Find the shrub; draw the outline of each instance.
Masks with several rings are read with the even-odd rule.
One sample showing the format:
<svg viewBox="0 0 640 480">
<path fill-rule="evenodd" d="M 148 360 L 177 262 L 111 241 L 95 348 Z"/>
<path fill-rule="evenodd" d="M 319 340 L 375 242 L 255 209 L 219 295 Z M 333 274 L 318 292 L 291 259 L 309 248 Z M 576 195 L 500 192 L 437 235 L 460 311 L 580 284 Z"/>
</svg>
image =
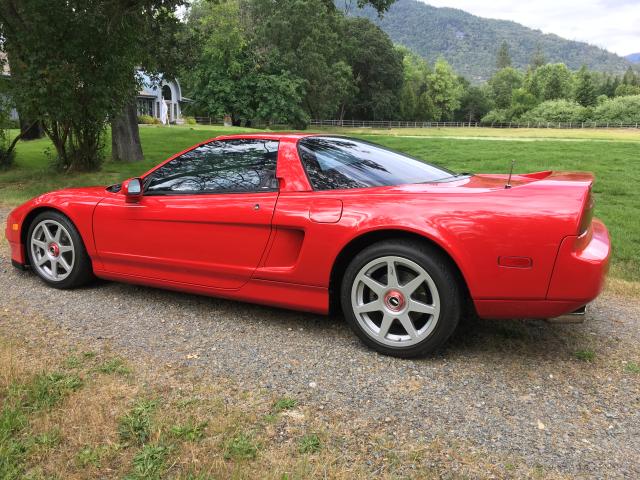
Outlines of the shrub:
<svg viewBox="0 0 640 480">
<path fill-rule="evenodd" d="M 508 110 L 504 109 L 496 109 L 489 112 L 482 118 L 481 123 L 485 124 L 502 123 L 508 123 L 509 119 Z"/>
<path fill-rule="evenodd" d="M 145 124 L 149 125 L 160 124 L 160 120 L 152 116 L 148 115 L 142 115 L 138 116 L 138 123 L 141 124 Z"/>
<path fill-rule="evenodd" d="M 65 172 L 78 171 L 98 171 L 104 159 L 104 133 L 105 131 L 104 120 L 88 118 L 83 120 L 82 124 L 75 125 L 70 129 L 66 139 L 62 139 L 61 130 L 58 125 L 54 133 L 49 135 L 55 148 L 55 153 L 51 159 L 52 166 L 57 170 Z"/>
<path fill-rule="evenodd" d="M 582 106 L 576 102 L 565 100 L 550 100 L 542 103 L 523 115 L 520 119 L 521 123 L 529 122 L 534 123 L 577 123 L 590 120 L 590 109 Z"/>
<path fill-rule="evenodd" d="M 628 96 L 618 97 L 605 101 L 597 106 L 593 114 L 593 120 L 600 123 L 612 123 L 633 124 L 640 123 L 640 94 L 633 96 Z"/>
<path fill-rule="evenodd" d="M 189 125 L 196 125 L 197 123 L 195 117 L 189 116 L 185 116 L 184 119 L 185 123 Z"/>
</svg>

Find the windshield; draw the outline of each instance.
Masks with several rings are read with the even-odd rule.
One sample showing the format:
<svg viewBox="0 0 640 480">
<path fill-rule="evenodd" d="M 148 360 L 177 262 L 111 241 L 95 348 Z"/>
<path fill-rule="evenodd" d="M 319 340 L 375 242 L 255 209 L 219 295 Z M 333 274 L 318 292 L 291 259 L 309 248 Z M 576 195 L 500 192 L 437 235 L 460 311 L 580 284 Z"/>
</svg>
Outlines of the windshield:
<svg viewBox="0 0 640 480">
<path fill-rule="evenodd" d="M 315 190 L 345 189 L 432 182 L 450 178 L 454 175 L 451 171 L 432 165 L 406 155 L 363 141 L 340 137 L 307 137 L 299 141 L 300 158 L 312 185 Z"/>
</svg>

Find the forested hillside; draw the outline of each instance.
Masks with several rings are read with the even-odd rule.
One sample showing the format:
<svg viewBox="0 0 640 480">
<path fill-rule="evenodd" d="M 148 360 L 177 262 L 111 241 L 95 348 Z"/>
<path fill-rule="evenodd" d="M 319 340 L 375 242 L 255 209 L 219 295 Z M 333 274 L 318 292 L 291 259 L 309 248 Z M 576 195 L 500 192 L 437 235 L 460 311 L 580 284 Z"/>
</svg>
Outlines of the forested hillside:
<svg viewBox="0 0 640 480">
<path fill-rule="evenodd" d="M 381 20 L 373 9 L 350 9 L 350 14 L 363 15 L 380 25 L 393 41 L 409 48 L 424 57 L 431 63 L 441 55 L 452 65 L 457 72 L 475 83 L 486 80 L 495 72 L 496 52 L 499 45 L 504 41 L 508 43 L 514 68 L 525 68 L 529 63 L 539 49 L 549 63 L 565 63 L 571 70 L 577 70 L 585 63 L 590 70 L 623 73 L 630 64 L 627 60 L 600 48 L 585 43 L 567 40 L 551 34 L 545 34 L 514 22 L 481 18 L 460 10 L 448 8 L 436 8 L 416 0 L 397 0 Z"/>
</svg>

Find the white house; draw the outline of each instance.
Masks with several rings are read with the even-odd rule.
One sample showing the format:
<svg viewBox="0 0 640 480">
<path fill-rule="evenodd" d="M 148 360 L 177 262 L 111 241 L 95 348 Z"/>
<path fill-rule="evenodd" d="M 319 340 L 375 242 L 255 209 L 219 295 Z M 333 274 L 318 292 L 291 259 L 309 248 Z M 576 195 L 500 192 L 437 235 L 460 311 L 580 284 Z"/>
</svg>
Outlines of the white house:
<svg viewBox="0 0 640 480">
<path fill-rule="evenodd" d="M 7 60 L 7 56 L 5 52 L 0 52 L 0 75 L 4 77 L 10 77 L 10 68 Z M 15 121 L 19 121 L 19 117 L 16 109 L 12 108 L 10 112 L 10 119 Z M 2 102 L 8 98 L 3 95 Z"/>
<path fill-rule="evenodd" d="M 182 93 L 180 85 L 177 79 L 168 80 L 161 76 L 158 78 L 153 78 L 142 70 L 138 70 L 137 74 L 141 80 L 142 88 L 137 97 L 137 115 L 148 115 L 163 121 L 163 113 L 166 113 L 166 123 L 182 123 L 181 107 L 181 103 L 189 100 L 182 97 Z"/>
</svg>

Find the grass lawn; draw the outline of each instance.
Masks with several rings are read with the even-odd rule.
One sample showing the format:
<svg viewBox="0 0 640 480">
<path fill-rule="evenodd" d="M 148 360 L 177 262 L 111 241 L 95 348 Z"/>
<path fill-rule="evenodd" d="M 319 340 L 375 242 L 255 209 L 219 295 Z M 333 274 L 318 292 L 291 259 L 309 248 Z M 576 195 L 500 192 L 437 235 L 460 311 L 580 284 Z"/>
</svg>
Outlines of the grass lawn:
<svg viewBox="0 0 640 480">
<path fill-rule="evenodd" d="M 595 190 L 597 205 L 595 213 L 605 221 L 612 235 L 614 247 L 613 276 L 627 280 L 640 281 L 640 193 L 637 187 L 640 183 L 640 130 L 572 130 L 520 129 L 508 130 L 468 128 L 464 129 L 400 129 L 388 130 L 354 129 L 326 130 L 356 136 L 382 144 L 454 170 L 481 173 L 508 171 L 510 159 L 516 159 L 516 172 L 527 172 L 543 170 L 581 170 L 594 172 L 597 178 Z M 197 142 L 224 133 L 240 132 L 246 129 L 199 126 L 195 127 L 143 127 L 140 132 L 146 159 L 142 163 L 122 164 L 106 162 L 101 172 L 68 176 L 55 173 L 49 169 L 45 148 L 51 148 L 47 139 L 19 143 L 16 167 L 9 171 L 0 173 L 0 203 L 14 205 L 45 191 L 71 186 L 113 183 L 142 173 L 168 156 Z"/>
</svg>

